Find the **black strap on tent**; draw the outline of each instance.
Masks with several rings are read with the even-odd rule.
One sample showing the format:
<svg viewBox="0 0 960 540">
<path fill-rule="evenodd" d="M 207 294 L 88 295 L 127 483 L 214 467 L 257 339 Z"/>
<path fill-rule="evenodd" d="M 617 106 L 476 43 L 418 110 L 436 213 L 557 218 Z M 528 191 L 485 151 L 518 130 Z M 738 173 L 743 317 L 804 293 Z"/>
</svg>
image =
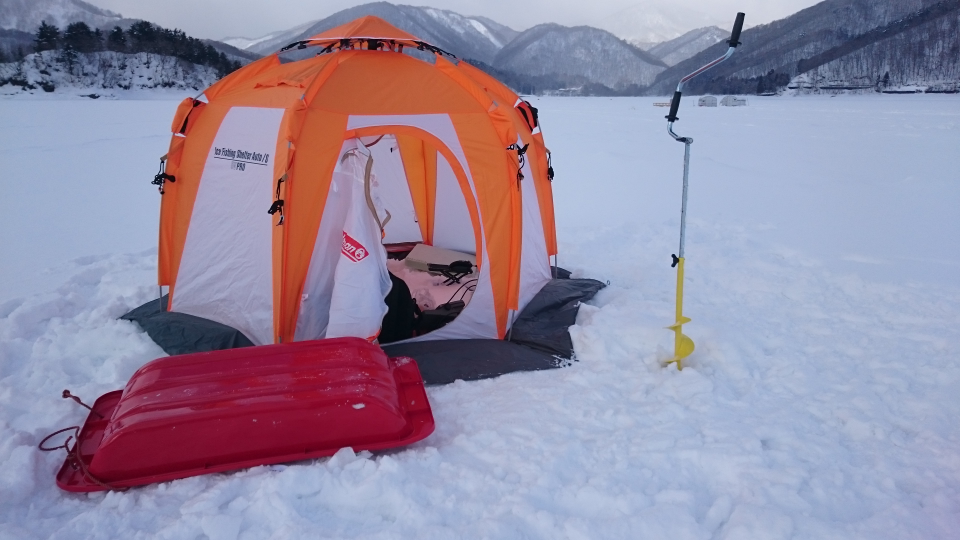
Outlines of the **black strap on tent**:
<svg viewBox="0 0 960 540">
<path fill-rule="evenodd" d="M 417 45 L 417 49 L 421 51 L 428 51 L 441 56 L 445 55 L 456 59 L 457 57 L 453 54 L 446 51 L 438 47 L 422 41 L 413 41 Z"/>
<path fill-rule="evenodd" d="M 165 164 L 167 155 L 163 155 L 160 160 L 160 168 L 158 172 L 151 183 L 153 185 L 157 185 L 159 193 L 162 195 L 165 193 L 164 186 L 165 181 L 176 182 L 176 177 L 165 173 Z"/>
<path fill-rule="evenodd" d="M 284 221 L 284 200 L 280 198 L 281 188 L 281 184 L 286 181 L 287 175 L 285 174 L 279 178 L 277 182 L 276 195 L 276 199 L 268 210 L 268 215 L 273 215 L 279 212 L 280 214 L 280 218 L 277 226 L 283 225 Z"/>
<path fill-rule="evenodd" d="M 310 41 L 304 40 L 302 41 L 298 41 L 287 45 L 281 48 L 279 52 L 283 52 L 294 48 L 295 47 L 299 49 L 304 49 Z"/>
<path fill-rule="evenodd" d="M 518 191 L 520 188 L 520 182 L 523 180 L 524 176 L 522 173 L 522 169 L 525 164 L 525 155 L 529 147 L 529 143 L 521 147 L 516 144 L 512 144 L 506 148 L 509 150 L 516 150 L 518 157 L 517 183 Z"/>
<path fill-rule="evenodd" d="M 185 134 L 188 123 L 190 116 L 195 108 L 202 104 L 202 102 L 194 98 L 193 103 L 193 107 L 189 113 L 185 117 L 182 125 L 179 131 L 180 134 Z"/>
<path fill-rule="evenodd" d="M 538 113 L 538 109 L 528 102 L 524 100 L 522 100 L 517 104 L 516 109 L 520 112 L 531 131 L 532 131 L 539 126 Z"/>
<path fill-rule="evenodd" d="M 552 182 L 554 178 L 554 170 L 552 166 L 552 156 L 551 152 L 547 149 L 548 164 L 547 173 L 547 177 L 550 182 Z"/>
</svg>

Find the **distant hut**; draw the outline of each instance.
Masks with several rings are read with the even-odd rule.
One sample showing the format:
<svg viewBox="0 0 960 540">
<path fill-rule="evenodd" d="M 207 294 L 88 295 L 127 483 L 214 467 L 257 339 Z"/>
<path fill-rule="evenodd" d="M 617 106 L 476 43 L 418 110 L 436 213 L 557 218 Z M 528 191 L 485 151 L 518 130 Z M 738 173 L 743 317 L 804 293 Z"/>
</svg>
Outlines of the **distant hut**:
<svg viewBox="0 0 960 540">
<path fill-rule="evenodd" d="M 701 96 L 698 101 L 698 106 L 703 107 L 717 107 L 718 101 L 715 96 Z"/>
<path fill-rule="evenodd" d="M 747 100 L 736 96 L 732 96 L 728 95 L 728 96 L 723 97 L 720 103 L 723 106 L 747 106 Z"/>
</svg>

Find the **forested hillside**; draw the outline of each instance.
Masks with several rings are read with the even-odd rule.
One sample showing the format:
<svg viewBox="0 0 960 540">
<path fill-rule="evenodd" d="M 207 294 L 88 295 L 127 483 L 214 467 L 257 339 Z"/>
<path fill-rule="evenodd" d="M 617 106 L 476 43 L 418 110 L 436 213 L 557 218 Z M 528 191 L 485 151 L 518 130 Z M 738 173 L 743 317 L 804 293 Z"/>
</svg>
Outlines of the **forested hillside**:
<svg viewBox="0 0 960 540">
<path fill-rule="evenodd" d="M 811 78 L 829 80 L 835 87 L 855 87 L 868 80 L 875 84 L 887 75 L 889 84 L 939 84 L 946 80 L 956 81 L 960 56 L 956 52 L 960 46 L 960 0 L 827 0 L 782 20 L 748 29 L 741 36 L 743 45 L 731 59 L 689 85 L 687 91 L 695 93 L 754 93 L 761 87 L 768 91 L 770 82 L 783 89 L 792 78 L 812 70 Z M 723 54 L 728 45 L 720 43 L 661 73 L 647 93 L 668 94 L 683 75 Z"/>
</svg>

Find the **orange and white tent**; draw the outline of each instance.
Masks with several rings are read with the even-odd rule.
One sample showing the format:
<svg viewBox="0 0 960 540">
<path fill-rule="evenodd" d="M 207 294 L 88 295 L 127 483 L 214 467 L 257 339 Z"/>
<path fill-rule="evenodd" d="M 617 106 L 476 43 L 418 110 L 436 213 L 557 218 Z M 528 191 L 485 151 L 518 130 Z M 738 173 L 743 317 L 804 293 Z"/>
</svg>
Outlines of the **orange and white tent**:
<svg viewBox="0 0 960 540">
<path fill-rule="evenodd" d="M 390 282 L 385 277 L 383 244 L 414 242 L 475 254 L 479 273 L 476 291 L 460 315 L 446 326 L 416 339 L 504 338 L 517 314 L 551 277 L 550 257 L 557 253 L 549 157 L 537 124 L 536 111 L 494 78 L 376 17 L 365 17 L 293 45 L 294 53 L 318 52 L 306 59 L 289 60 L 280 52 L 249 64 L 206 89 L 199 99 L 184 99 L 175 114 L 162 191 L 159 254 L 159 284 L 169 287 L 169 310 L 205 318 L 236 328 L 257 344 L 317 339 L 351 332 L 342 328 L 344 320 L 358 322 L 357 337 L 374 337 L 385 309 L 379 308 Z M 432 62 L 407 54 L 412 49 L 434 54 Z M 375 177 L 375 194 L 370 192 L 370 177 Z M 369 265 L 362 272 L 350 263 Z"/>
</svg>

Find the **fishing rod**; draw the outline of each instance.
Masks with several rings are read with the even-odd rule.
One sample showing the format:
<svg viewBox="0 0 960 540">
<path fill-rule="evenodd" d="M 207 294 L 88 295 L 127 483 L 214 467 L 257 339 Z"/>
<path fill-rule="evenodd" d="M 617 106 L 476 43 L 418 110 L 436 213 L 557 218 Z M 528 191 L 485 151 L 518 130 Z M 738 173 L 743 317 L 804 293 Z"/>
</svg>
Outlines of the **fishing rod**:
<svg viewBox="0 0 960 540">
<path fill-rule="evenodd" d="M 692 320 L 682 314 L 685 251 L 685 241 L 690 151 L 694 139 L 676 134 L 673 129 L 674 123 L 679 120 L 677 114 L 680 104 L 684 85 L 692 79 L 726 60 L 731 57 L 740 43 L 739 39 L 744 21 L 745 13 L 739 12 L 736 17 L 731 36 L 727 43 L 729 47 L 723 56 L 703 66 L 681 79 L 673 96 L 669 112 L 666 118 L 668 122 L 668 134 L 675 140 L 685 145 L 684 158 L 680 235 L 679 250 L 678 254 L 672 254 L 672 267 L 677 267 L 676 314 L 676 322 L 666 328 L 675 332 L 675 355 L 665 364 L 677 363 L 678 370 L 682 370 L 682 360 L 694 352 L 694 343 L 692 339 L 682 333 L 682 326 Z"/>
</svg>

